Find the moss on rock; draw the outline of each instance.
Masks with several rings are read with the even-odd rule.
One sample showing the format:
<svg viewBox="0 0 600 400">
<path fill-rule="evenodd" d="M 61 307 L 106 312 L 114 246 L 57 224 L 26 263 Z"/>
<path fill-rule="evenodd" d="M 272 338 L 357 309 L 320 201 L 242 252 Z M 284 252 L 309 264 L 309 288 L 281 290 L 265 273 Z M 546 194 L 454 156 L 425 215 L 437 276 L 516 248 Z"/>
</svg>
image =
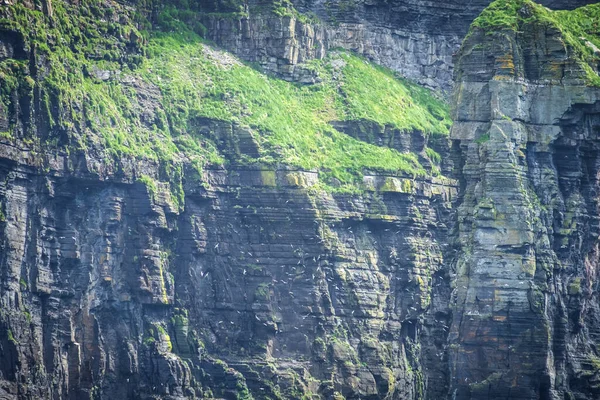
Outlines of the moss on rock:
<svg viewBox="0 0 600 400">
<path fill-rule="evenodd" d="M 520 32 L 526 24 L 535 24 L 559 31 L 569 52 L 573 54 L 585 72 L 588 84 L 600 87 L 600 78 L 597 70 L 600 59 L 600 28 L 597 21 L 600 20 L 600 4 L 593 4 L 570 11 L 553 11 L 530 0 L 496 0 L 489 5 L 472 24 L 471 29 L 480 29 L 489 34 L 496 34 L 505 30 Z M 507 65 L 512 61 L 506 59 Z"/>
</svg>

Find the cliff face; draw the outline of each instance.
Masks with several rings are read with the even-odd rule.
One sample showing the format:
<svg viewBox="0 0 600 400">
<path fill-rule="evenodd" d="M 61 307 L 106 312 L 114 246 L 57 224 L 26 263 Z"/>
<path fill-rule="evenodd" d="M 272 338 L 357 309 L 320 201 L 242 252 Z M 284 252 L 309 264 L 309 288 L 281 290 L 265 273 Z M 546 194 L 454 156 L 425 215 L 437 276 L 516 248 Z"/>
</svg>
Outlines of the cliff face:
<svg viewBox="0 0 600 400">
<path fill-rule="evenodd" d="M 0 393 L 3 398 L 170 398 L 420 398 L 431 381 L 437 394 L 447 393 L 447 367 L 440 362 L 449 321 L 447 273 L 443 269 L 452 203 L 457 194 L 457 182 L 445 176 L 452 164 L 435 153 L 447 149 L 447 110 L 426 92 L 354 56 L 339 54 L 323 65 L 311 65 L 322 84 L 302 87 L 270 78 L 242 64 L 238 59 L 187 36 L 185 42 L 175 35 L 144 39 L 131 22 L 131 11 L 112 3 L 113 9 L 54 2 L 52 15 L 26 3 L 3 8 L 3 79 L 1 171 L 2 287 Z M 401 97 L 373 93 L 381 84 L 403 93 Z M 392 107 L 392 113 L 371 112 L 381 102 Z M 327 168 L 299 168 L 326 162 Z M 104 33 L 100 38 L 88 36 L 90 30 Z M 322 159 L 333 150 L 339 156 Z"/>
<path fill-rule="evenodd" d="M 442 351 L 444 332 L 436 319 L 447 320 L 447 304 L 432 305 L 432 285 L 446 286 L 441 242 L 447 235 L 446 221 L 456 188 L 451 181 L 398 181 L 394 178 L 368 177 L 382 189 L 359 198 L 306 193 L 315 175 L 306 172 L 255 170 L 206 171 L 204 188 L 195 183 L 185 184 L 186 211 L 177 213 L 160 192 L 151 197 L 143 184 L 126 184 L 113 180 L 103 181 L 78 171 L 56 170 L 44 175 L 34 168 L 3 161 L 3 293 L 2 302 L 3 396 L 7 398 L 149 398 L 154 395 L 169 398 L 217 397 L 236 398 L 249 391 L 258 398 L 298 398 L 311 393 L 331 398 L 337 392 L 350 398 L 414 398 L 424 391 L 420 345 L 430 343 L 428 351 Z M 431 369 L 443 371 L 443 365 L 435 363 Z M 67 161 L 60 156 L 58 166 Z"/>
<path fill-rule="evenodd" d="M 594 86 L 594 42 L 566 36 L 550 12 L 527 1 L 504 1 L 477 20 L 455 58 L 451 57 L 472 20 L 486 4 L 440 6 L 422 2 L 293 2 L 299 11 L 316 13 L 321 23 L 290 8 L 271 10 L 271 2 L 251 3 L 245 16 L 198 13 L 208 36 L 243 59 L 259 63 L 265 73 L 245 66 L 234 56 L 201 42 L 187 30 L 144 35 L 137 30 L 149 22 L 131 4 L 45 1 L 0 5 L 0 399 L 445 399 L 594 399 L 600 396 L 599 305 L 597 296 L 598 220 L 597 190 L 600 89 Z M 454 125 L 447 137 L 447 111 L 427 92 L 364 60 L 339 51 L 339 47 L 353 50 L 432 87 L 456 90 L 452 102 Z M 154 18 L 174 31 L 193 11 L 177 14 L 168 9 Z"/>
</svg>

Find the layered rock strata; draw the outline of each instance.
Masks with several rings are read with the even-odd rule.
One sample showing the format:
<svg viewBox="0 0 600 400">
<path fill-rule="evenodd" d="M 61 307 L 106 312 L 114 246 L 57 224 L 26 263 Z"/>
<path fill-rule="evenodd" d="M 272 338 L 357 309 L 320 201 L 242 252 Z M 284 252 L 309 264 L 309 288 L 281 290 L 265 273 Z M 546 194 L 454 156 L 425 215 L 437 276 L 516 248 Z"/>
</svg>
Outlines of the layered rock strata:
<svg viewBox="0 0 600 400">
<path fill-rule="evenodd" d="M 68 166 L 80 156 L 58 155 L 47 172 L 28 161 L 34 156 L 27 151 L 3 147 L 2 169 L 2 311 L 0 341 L 3 353 L 1 390 L 3 398 L 84 398 L 95 396 L 118 398 L 189 398 L 211 396 L 233 398 L 247 392 L 258 398 L 274 397 L 295 398 L 310 394 L 330 398 L 337 393 L 348 398 L 418 398 L 426 390 L 428 373 L 443 386 L 447 377 L 434 353 L 441 353 L 448 316 L 447 303 L 433 295 L 447 289 L 443 266 L 450 207 L 458 189 L 451 180 L 426 181 L 377 176 L 364 177 L 372 189 L 360 198 L 309 192 L 317 175 L 300 171 L 253 170 L 207 171 L 200 181 L 185 181 L 186 205 L 181 213 L 171 203 L 168 191 L 149 192 L 142 183 L 131 183 L 129 175 L 102 178 Z"/>
<path fill-rule="evenodd" d="M 456 57 L 455 125 L 450 139 L 405 132 L 367 120 L 332 122 L 338 130 L 358 139 L 422 156 L 427 146 L 441 153 L 441 176 L 416 177 L 366 171 L 359 194 L 333 194 L 319 186 L 319 172 L 282 166 L 245 165 L 241 160 L 260 155 L 255 136 L 232 122 L 206 118 L 189 125 L 214 140 L 230 164 L 198 170 L 181 154 L 179 171 L 157 160 L 123 157 L 116 162 L 104 153 L 100 141 L 86 147 L 66 146 L 91 133 L 73 122 L 62 108 L 48 111 L 68 122 L 51 132 L 39 90 L 11 90 L 10 109 L 0 105 L 0 399 L 192 399 L 197 398 L 254 399 L 594 399 L 600 396 L 598 272 L 598 135 L 600 123 L 600 90 L 589 85 L 587 72 L 556 27 L 531 21 L 517 29 L 473 30 Z M 315 26 L 292 17 L 253 15 L 240 21 L 209 17 L 208 33 L 225 46 L 284 78 L 307 84 L 319 79 L 303 62 L 324 56 L 328 47 L 349 47 L 434 87 L 450 88 L 451 55 L 467 25 L 442 22 L 446 12 L 470 13 L 471 8 L 413 3 L 419 13 L 386 13 L 406 4 L 367 2 L 348 12 L 337 25 Z M 1 31 L 0 58 L 42 80 L 49 69 L 45 59 L 26 45 L 20 32 Z M 129 85 L 144 112 L 141 123 L 150 125 L 161 112 L 159 87 L 130 80 Z M 129 34 L 110 55 L 118 60 L 139 50 L 140 38 Z M 298 2 L 298 9 L 324 13 L 325 2 Z M 86 71 L 100 81 L 120 79 L 99 69 Z M 25 4 L 51 14 L 51 1 Z M 423 9 L 432 10 L 421 26 L 413 25 Z M 406 32 L 393 28 L 404 20 Z M 438 27 L 441 40 L 430 39 Z M 524 7 L 522 19 L 532 17 Z"/>
</svg>

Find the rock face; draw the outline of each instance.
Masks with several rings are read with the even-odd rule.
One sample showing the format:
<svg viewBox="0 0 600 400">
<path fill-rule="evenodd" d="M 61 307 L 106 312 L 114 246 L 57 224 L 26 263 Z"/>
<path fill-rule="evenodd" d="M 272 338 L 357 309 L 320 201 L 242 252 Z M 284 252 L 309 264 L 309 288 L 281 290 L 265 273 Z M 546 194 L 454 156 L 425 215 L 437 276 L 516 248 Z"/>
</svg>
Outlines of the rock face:
<svg viewBox="0 0 600 400">
<path fill-rule="evenodd" d="M 453 320 L 448 340 L 451 375 L 451 396 L 456 399 L 510 398 L 515 399 L 553 399 L 574 398 L 589 399 L 598 397 L 597 327 L 598 313 L 596 276 L 597 272 L 598 224 L 597 219 L 598 117 L 600 89 L 585 86 L 585 74 L 557 29 L 542 24 L 526 23 L 517 31 L 505 30 L 491 34 L 476 29 L 464 44 L 458 57 L 455 122 L 451 136 L 462 161 L 458 178 L 461 183 L 460 201 L 457 209 L 459 256 L 454 267 Z"/>
<path fill-rule="evenodd" d="M 453 201 L 457 198 L 458 182 L 443 176 L 394 176 L 375 171 L 365 173 L 360 194 L 332 194 L 319 187 L 318 171 L 303 171 L 284 166 L 261 167 L 242 163 L 244 157 L 259 157 L 259 144 L 251 128 L 218 119 L 196 118 L 187 126 L 198 135 L 210 136 L 229 161 L 228 167 L 199 170 L 181 154 L 181 170 L 166 162 L 125 156 L 115 160 L 103 151 L 104 142 L 91 140 L 86 147 L 73 144 L 91 131 L 92 121 L 74 120 L 86 102 L 75 103 L 74 112 L 57 100 L 48 111 L 40 100 L 43 75 L 57 67 L 13 34 L 5 36 L 6 59 L 18 78 L 0 110 L 8 132 L 1 131 L 0 158 L 0 399 L 183 399 L 206 398 L 230 399 L 383 398 L 407 399 L 446 395 L 449 382 L 443 348 L 451 317 L 448 305 L 449 279 L 444 268 Z M 107 85 L 122 79 L 136 96 L 132 112 L 139 112 L 139 124 L 160 124 L 162 94 L 157 85 L 113 72 L 115 64 L 103 63 L 85 70 L 94 84 Z M 416 154 L 425 154 L 428 138 L 421 132 L 406 133 L 363 121 L 344 121 L 342 130 L 362 140 Z M 124 46 L 109 54 L 114 63 L 134 51 Z M 447 137 L 440 136 L 434 145 L 441 151 L 448 148 Z M 54 15 L 65 17 L 63 5 L 55 1 Z M 441 162 L 441 170 L 450 171 L 453 160 Z M 234 59 L 214 53 L 224 64 Z M 104 31 L 123 34 L 110 24 Z M 111 50 L 115 36 L 106 37 Z M 360 135 L 377 129 L 377 135 Z M 136 39 L 132 30 L 126 40 Z"/>
<path fill-rule="evenodd" d="M 359 140 L 419 155 L 432 148 L 441 155 L 439 176 L 394 176 L 376 171 L 365 173 L 360 193 L 333 193 L 320 189 L 318 173 L 280 165 L 263 166 L 243 164 L 244 157 L 258 157 L 259 144 L 250 128 L 217 119 L 196 119 L 189 126 L 212 138 L 230 164 L 200 170 L 184 159 L 176 173 L 156 160 L 124 157 L 116 163 L 95 147 L 60 147 L 55 143 L 42 145 L 53 122 L 41 117 L 43 102 L 36 83 L 8 91 L 9 107 L 0 102 L 0 399 L 474 399 L 596 399 L 600 397 L 600 309 L 597 283 L 600 229 L 598 216 L 600 89 L 588 86 L 586 71 L 555 28 L 532 21 L 518 29 L 473 30 L 452 60 L 470 22 L 488 2 L 461 2 L 386 1 L 327 2 L 303 0 L 294 3 L 299 10 L 338 21 L 325 24 L 265 13 L 238 19 L 212 15 L 204 21 L 211 38 L 247 60 L 259 63 L 269 72 L 302 84 L 318 83 L 319 77 L 304 61 L 324 57 L 331 47 L 348 47 L 429 86 L 450 90 L 455 65 L 454 125 L 450 140 L 361 120 L 332 122 L 338 130 Z M 22 31 L 0 31 L 0 62 L 9 62 L 14 71 L 33 70 L 36 77 L 51 74 L 43 57 L 26 45 Z M 131 80 L 129 88 L 140 100 L 143 123 L 161 122 L 160 88 Z M 72 123 L 59 127 L 59 144 L 89 134 L 89 125 Z M 122 58 L 143 40 L 127 31 L 112 57 Z M 116 72 L 97 68 L 84 72 L 101 82 L 120 79 Z M 61 11 L 60 1 L 38 5 L 46 16 Z M 175 177 L 178 193 L 161 180 Z M 119 16 L 111 11 L 117 38 Z M 555 6 L 573 7 L 575 2 L 553 2 Z"/>
<path fill-rule="evenodd" d="M 407 77 L 432 88 L 449 90 L 452 79 L 452 54 L 460 45 L 459 35 L 444 36 L 393 29 L 386 26 L 371 26 L 364 22 L 341 22 L 333 26 L 304 22 L 292 17 L 280 17 L 276 15 L 251 15 L 247 18 L 237 20 L 213 18 L 207 19 L 208 37 L 229 50 L 252 62 L 257 62 L 264 68 L 286 79 L 306 83 L 313 82 L 317 79 L 311 71 L 304 68 L 301 64 L 314 58 L 323 59 L 329 49 L 344 48 L 365 56 L 377 63 L 392 68 Z"/>
</svg>

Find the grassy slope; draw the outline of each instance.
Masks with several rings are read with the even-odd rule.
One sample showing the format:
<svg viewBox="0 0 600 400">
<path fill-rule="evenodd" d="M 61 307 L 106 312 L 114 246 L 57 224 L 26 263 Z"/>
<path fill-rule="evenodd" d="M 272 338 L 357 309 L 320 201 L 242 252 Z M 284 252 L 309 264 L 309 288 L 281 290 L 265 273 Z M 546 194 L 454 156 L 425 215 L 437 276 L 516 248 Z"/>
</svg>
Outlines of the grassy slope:
<svg viewBox="0 0 600 400">
<path fill-rule="evenodd" d="M 335 176 L 346 190 L 358 186 L 364 170 L 376 170 L 402 174 L 427 175 L 414 154 L 402 154 L 392 149 L 375 146 L 351 138 L 333 129 L 329 123 L 335 120 L 365 119 L 407 130 L 420 130 L 433 134 L 447 134 L 450 122 L 446 105 L 434 98 L 428 91 L 400 79 L 391 72 L 350 54 L 340 53 L 335 56 L 341 68 L 334 68 L 330 61 L 315 61 L 310 65 L 320 73 L 322 84 L 300 86 L 268 76 L 238 61 L 226 66 L 210 55 L 215 53 L 191 30 L 173 34 L 150 33 L 147 44 L 132 23 L 112 22 L 114 10 L 102 8 L 100 2 L 92 0 L 76 10 L 62 1 L 55 1 L 53 25 L 42 13 L 17 5 L 4 10 L 0 26 L 22 32 L 30 46 L 37 46 L 38 53 L 46 54 L 50 62 L 50 75 L 37 81 L 29 73 L 25 62 L 7 60 L 0 62 L 0 86 L 4 88 L 0 98 L 8 110 L 11 106 L 11 94 L 16 90 L 24 96 L 40 88 L 52 129 L 85 133 L 77 136 L 72 145 L 83 148 L 98 144 L 107 151 L 107 159 L 128 156 L 155 159 L 163 161 L 191 160 L 199 166 L 226 162 L 207 137 L 193 137 L 188 130 L 188 122 L 197 116 L 237 122 L 260 132 L 261 154 L 259 159 L 245 161 L 267 165 L 282 163 L 306 169 L 318 169 L 326 182 Z M 141 118 L 144 106 L 135 90 L 117 78 L 102 82 L 89 73 L 94 67 L 114 71 L 157 86 L 163 95 L 153 123 L 144 125 Z"/>
<path fill-rule="evenodd" d="M 425 174 L 414 155 L 400 153 L 391 149 L 374 146 L 354 139 L 333 129 L 328 122 L 346 119 L 368 119 L 407 130 L 416 129 L 438 134 L 447 134 L 450 123 L 445 105 L 435 99 L 423 89 L 399 80 L 389 71 L 373 66 L 356 56 L 341 54 L 337 56 L 345 63 L 337 80 L 333 80 L 333 69 L 329 62 L 314 62 L 313 67 L 319 69 L 323 82 L 315 85 L 301 86 L 267 76 L 241 62 L 231 66 L 221 66 L 207 57 L 207 47 L 199 41 L 182 40 L 170 35 L 152 39 L 150 46 L 150 56 L 142 74 L 159 86 L 170 99 L 168 103 L 178 105 L 167 110 L 177 131 L 185 132 L 186 121 L 192 117 L 205 117 L 236 122 L 260 131 L 262 155 L 258 162 L 269 164 L 280 162 L 306 169 L 318 169 L 344 182 L 354 182 L 364 168 L 413 174 Z"/>
<path fill-rule="evenodd" d="M 553 11 L 530 0 L 496 0 L 487 7 L 482 13 L 472 24 L 472 28 L 482 29 L 491 33 L 504 29 L 517 31 L 522 24 L 529 23 L 536 23 L 543 24 L 557 28 L 562 34 L 566 44 L 570 47 L 580 61 L 587 74 L 588 82 L 595 86 L 600 86 L 600 78 L 590 65 L 598 64 L 600 58 L 591 47 L 586 45 L 586 40 L 600 49 L 600 3 L 582 7 L 572 11 Z"/>
</svg>

